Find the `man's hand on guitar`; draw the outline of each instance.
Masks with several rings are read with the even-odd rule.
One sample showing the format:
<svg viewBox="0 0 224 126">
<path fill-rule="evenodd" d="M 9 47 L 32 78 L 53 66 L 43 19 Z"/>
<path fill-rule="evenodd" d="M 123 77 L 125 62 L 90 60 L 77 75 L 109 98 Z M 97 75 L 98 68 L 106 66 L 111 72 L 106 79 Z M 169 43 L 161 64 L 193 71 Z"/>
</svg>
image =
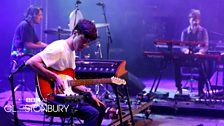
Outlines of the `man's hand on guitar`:
<svg viewBox="0 0 224 126">
<path fill-rule="evenodd" d="M 63 80 L 58 76 L 57 77 L 55 81 L 55 94 L 57 90 L 60 94 L 63 94 L 65 89 Z"/>
</svg>

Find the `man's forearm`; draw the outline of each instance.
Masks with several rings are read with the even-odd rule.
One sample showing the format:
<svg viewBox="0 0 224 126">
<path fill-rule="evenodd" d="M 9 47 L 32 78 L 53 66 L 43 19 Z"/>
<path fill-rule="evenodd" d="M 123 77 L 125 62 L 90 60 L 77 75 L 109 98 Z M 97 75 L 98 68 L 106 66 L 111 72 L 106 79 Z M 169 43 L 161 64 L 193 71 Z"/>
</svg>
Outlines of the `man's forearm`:
<svg viewBox="0 0 224 126">
<path fill-rule="evenodd" d="M 48 45 L 42 42 L 33 43 L 31 42 L 27 42 L 25 45 L 26 48 L 33 49 L 37 49 L 44 48 Z"/>
<path fill-rule="evenodd" d="M 88 92 L 92 93 L 91 90 L 91 88 L 88 88 L 84 86 L 76 86 L 75 89 L 77 89 L 79 91 L 84 92 Z"/>
</svg>

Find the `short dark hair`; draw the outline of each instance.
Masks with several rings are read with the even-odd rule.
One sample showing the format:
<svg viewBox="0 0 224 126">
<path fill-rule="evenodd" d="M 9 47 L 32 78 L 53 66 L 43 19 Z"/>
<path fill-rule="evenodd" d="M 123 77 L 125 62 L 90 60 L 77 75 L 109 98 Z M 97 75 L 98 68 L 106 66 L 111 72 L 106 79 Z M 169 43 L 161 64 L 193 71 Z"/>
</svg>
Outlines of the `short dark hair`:
<svg viewBox="0 0 224 126">
<path fill-rule="evenodd" d="M 25 18 L 25 20 L 29 21 L 29 22 L 34 19 L 34 17 L 38 15 L 39 13 L 39 11 L 43 11 L 44 10 L 40 7 L 32 5 L 30 5 L 30 6 L 27 10 Z"/>
<path fill-rule="evenodd" d="M 85 37 L 86 38 L 91 40 L 92 41 L 96 39 L 97 37 L 97 32 L 96 27 L 94 23 L 86 19 L 82 19 L 80 20 L 79 20 L 73 31 L 76 30 L 79 32 L 77 33 L 83 34 Z"/>
<path fill-rule="evenodd" d="M 191 9 L 191 10 L 188 16 L 190 18 L 196 19 L 200 19 L 200 10 L 196 9 Z"/>
</svg>

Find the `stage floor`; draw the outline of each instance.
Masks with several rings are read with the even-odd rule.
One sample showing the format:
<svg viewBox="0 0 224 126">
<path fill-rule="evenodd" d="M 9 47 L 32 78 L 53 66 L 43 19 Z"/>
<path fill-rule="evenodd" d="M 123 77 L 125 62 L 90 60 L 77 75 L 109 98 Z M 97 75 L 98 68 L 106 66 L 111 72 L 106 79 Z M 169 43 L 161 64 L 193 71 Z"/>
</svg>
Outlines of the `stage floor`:
<svg viewBox="0 0 224 126">
<path fill-rule="evenodd" d="M 207 104 L 208 103 L 202 102 L 180 101 L 173 100 L 176 92 L 176 88 L 172 79 L 162 79 L 157 92 L 164 93 L 168 92 L 169 94 L 168 98 L 166 99 L 155 98 L 151 107 L 152 112 L 149 117 L 153 120 L 145 119 L 144 113 L 135 114 L 134 118 L 136 122 L 136 126 L 224 126 L 224 116 L 216 116 L 215 113 L 223 112 L 224 107 L 224 102 L 220 101 L 219 103 L 215 102 Z M 24 124 L 28 126 L 32 126 L 43 125 L 44 117 L 44 112 L 28 112 L 22 109 L 18 112 L 18 117 Z M 0 92 L 0 106 L 3 107 L 6 100 L 9 95 L 11 95 L 11 91 Z M 152 84 L 153 80 L 143 79 L 142 80 L 146 87 L 143 91 L 149 92 Z M 198 90 L 193 90 L 193 92 L 184 89 L 183 94 L 189 94 L 191 98 L 197 99 L 196 95 Z M 113 121 L 110 119 L 104 119 L 102 125 L 103 126 L 109 125 Z M 54 120 L 54 126 L 60 125 L 61 119 L 56 117 Z M 17 99 L 21 99 L 20 91 L 16 92 Z M 29 92 L 25 92 L 25 97 L 33 97 Z M 50 120 L 49 118 L 44 120 L 47 124 Z M 20 101 L 17 101 L 17 106 L 20 106 Z M 197 113 L 201 113 L 206 112 L 206 114 L 194 114 Z M 9 104 L 12 104 L 12 101 L 10 99 Z M 192 84 L 196 88 L 197 84 Z M 188 111 L 187 112 L 191 111 L 190 114 L 184 112 Z M 135 97 L 130 98 L 135 100 Z M 210 111 L 204 111 L 209 109 Z M 211 110 L 217 111 L 215 112 Z M 75 122 L 78 123 L 78 121 Z"/>
</svg>

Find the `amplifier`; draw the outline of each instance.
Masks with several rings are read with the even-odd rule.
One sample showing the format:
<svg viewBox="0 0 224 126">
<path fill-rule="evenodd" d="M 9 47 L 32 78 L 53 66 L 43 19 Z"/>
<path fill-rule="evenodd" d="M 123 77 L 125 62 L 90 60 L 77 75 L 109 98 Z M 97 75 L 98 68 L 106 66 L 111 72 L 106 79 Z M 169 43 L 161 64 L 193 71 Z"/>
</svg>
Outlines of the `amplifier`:
<svg viewBox="0 0 224 126">
<path fill-rule="evenodd" d="M 127 70 L 125 69 L 126 63 L 126 61 L 124 60 L 108 60 L 90 59 L 77 59 L 76 62 L 76 67 L 75 71 L 76 75 L 76 78 L 80 79 L 83 78 L 106 78 L 114 76 L 119 77 L 123 76 L 123 75 L 127 74 Z"/>
</svg>

